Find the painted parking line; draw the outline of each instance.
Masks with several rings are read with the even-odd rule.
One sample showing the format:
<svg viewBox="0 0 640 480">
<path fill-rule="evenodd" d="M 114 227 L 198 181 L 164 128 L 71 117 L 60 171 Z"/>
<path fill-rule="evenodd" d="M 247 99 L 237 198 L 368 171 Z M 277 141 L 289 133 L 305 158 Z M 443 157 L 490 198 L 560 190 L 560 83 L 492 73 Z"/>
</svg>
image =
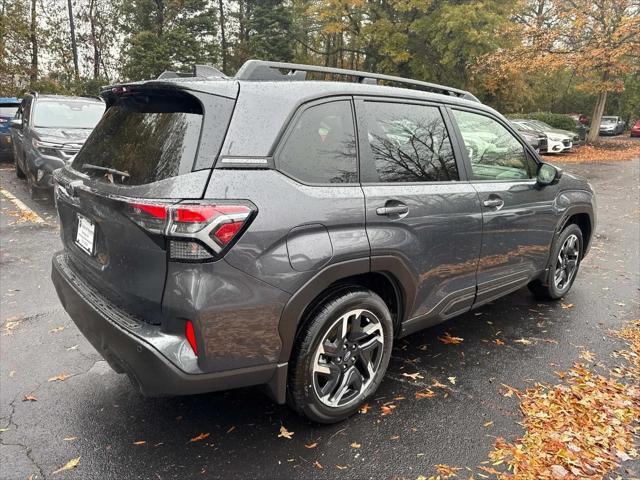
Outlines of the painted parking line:
<svg viewBox="0 0 640 480">
<path fill-rule="evenodd" d="M 12 194 L 3 188 L 0 187 L 0 193 L 11 202 L 13 203 L 16 208 L 20 211 L 20 221 L 28 221 L 32 223 L 37 224 L 47 225 L 47 223 L 35 212 L 20 200 Z"/>
</svg>

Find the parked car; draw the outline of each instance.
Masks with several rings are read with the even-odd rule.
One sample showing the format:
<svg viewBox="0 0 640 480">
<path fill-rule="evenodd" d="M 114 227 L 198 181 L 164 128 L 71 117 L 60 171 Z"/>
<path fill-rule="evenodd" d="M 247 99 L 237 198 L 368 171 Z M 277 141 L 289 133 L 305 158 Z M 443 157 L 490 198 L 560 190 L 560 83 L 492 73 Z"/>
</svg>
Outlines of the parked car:
<svg viewBox="0 0 640 480">
<path fill-rule="evenodd" d="M 637 119 L 635 123 L 630 130 L 630 136 L 633 137 L 640 137 L 640 119 Z"/>
<path fill-rule="evenodd" d="M 531 130 L 539 132 L 543 134 L 547 137 L 547 153 L 560 153 L 570 151 L 573 146 L 573 133 L 553 128 L 544 123 L 526 119 L 515 119 L 511 121 L 519 128 L 525 130 Z"/>
<path fill-rule="evenodd" d="M 12 140 L 10 130 L 10 123 L 15 115 L 20 104 L 20 100 L 16 98 L 0 98 L 0 159 L 12 159 L 13 153 Z"/>
<path fill-rule="evenodd" d="M 104 112 L 106 103 L 99 98 L 75 97 L 31 93 L 25 95 L 11 124 L 13 142 L 15 170 L 18 177 L 27 179 L 32 196 L 37 195 L 38 191 L 51 189 L 53 185 L 52 172 L 72 161 Z"/>
<path fill-rule="evenodd" d="M 211 68 L 196 67 L 197 81 L 166 72 L 157 80 L 112 86 L 104 91 L 107 111 L 74 160 L 54 173 L 63 249 L 52 258 L 52 278 L 62 304 L 78 327 L 117 372 L 127 373 L 145 395 L 181 395 L 261 384 L 278 403 L 287 403 L 314 421 L 332 423 L 348 417 L 375 394 L 387 368 L 394 340 L 466 312 L 526 285 L 537 295 L 555 299 L 567 295 L 590 245 L 596 222 L 594 192 L 585 180 L 542 161 L 505 118 L 466 92 L 440 85 L 363 72 L 253 60 L 246 63 L 232 79 Z M 355 81 L 305 81 L 308 72 L 351 78 Z M 377 79 L 415 89 L 376 85 Z"/>
<path fill-rule="evenodd" d="M 617 116 L 603 116 L 600 123 L 599 132 L 600 135 L 618 135 L 623 133 L 625 129 L 625 122 L 621 117 Z"/>
<path fill-rule="evenodd" d="M 527 129 L 520 125 L 514 122 L 511 122 L 518 132 L 536 152 L 541 153 L 547 153 L 548 143 L 547 136 L 541 132 L 531 129 Z"/>
</svg>

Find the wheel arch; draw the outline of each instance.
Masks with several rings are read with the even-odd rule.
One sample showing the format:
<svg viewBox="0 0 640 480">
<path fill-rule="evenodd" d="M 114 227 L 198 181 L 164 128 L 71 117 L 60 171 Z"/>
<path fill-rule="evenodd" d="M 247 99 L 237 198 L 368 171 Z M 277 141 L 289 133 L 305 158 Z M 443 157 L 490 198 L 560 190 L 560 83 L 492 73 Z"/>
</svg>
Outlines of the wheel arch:
<svg viewBox="0 0 640 480">
<path fill-rule="evenodd" d="M 379 295 L 390 308 L 394 321 L 394 327 L 397 332 L 402 322 L 406 319 L 412 308 L 416 289 L 416 281 L 406 263 L 397 257 L 383 256 L 345 261 L 327 266 L 320 271 L 291 297 L 285 306 L 281 315 L 279 329 L 282 344 L 279 362 L 288 362 L 296 339 L 303 321 L 325 300 L 342 289 L 357 286 L 370 289 Z"/>
</svg>

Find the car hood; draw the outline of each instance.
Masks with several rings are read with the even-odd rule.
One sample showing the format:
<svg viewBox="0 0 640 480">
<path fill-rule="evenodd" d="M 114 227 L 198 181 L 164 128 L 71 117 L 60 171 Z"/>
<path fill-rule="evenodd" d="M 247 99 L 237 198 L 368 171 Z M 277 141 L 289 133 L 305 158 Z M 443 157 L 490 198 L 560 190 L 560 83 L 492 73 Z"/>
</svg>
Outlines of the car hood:
<svg viewBox="0 0 640 480">
<path fill-rule="evenodd" d="M 92 129 L 55 128 L 37 128 L 34 129 L 40 140 L 61 143 L 74 143 L 83 144 L 86 139 L 92 131 Z"/>
</svg>

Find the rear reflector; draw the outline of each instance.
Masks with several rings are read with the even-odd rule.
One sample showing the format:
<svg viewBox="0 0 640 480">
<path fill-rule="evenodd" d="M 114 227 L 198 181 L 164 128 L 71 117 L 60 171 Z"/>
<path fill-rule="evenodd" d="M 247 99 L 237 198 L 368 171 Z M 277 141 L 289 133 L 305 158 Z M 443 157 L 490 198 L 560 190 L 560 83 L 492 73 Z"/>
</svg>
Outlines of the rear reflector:
<svg viewBox="0 0 640 480">
<path fill-rule="evenodd" d="M 189 202 L 171 203 L 138 201 L 129 203 L 127 213 L 130 219 L 144 229 L 152 233 L 163 234 L 170 238 L 170 256 L 171 260 L 196 261 L 204 261 L 212 259 L 237 238 L 251 219 L 255 210 L 248 205 L 238 204 L 195 203 Z"/>
<path fill-rule="evenodd" d="M 192 349 L 195 355 L 198 356 L 198 352 L 194 328 L 191 320 L 187 320 L 185 330 L 185 334 L 186 338 Z"/>
</svg>

